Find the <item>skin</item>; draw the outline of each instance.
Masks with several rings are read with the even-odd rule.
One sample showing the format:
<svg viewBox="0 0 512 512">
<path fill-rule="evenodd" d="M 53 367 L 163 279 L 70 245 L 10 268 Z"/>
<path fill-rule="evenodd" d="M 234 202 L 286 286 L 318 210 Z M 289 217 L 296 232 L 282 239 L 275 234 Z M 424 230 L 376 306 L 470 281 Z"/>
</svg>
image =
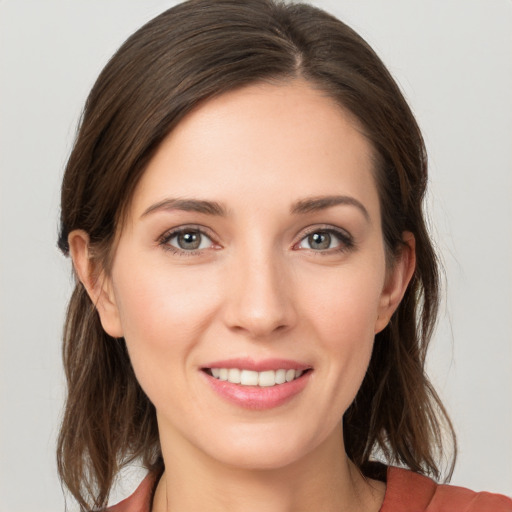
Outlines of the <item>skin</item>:
<svg viewBox="0 0 512 512">
<path fill-rule="evenodd" d="M 384 328 L 402 298 L 414 268 L 414 237 L 404 232 L 405 248 L 392 267 L 387 268 L 382 234 L 378 194 L 373 175 L 372 148 L 352 116 L 305 82 L 296 81 L 278 85 L 254 84 L 210 100 L 188 115 L 160 146 L 137 187 L 116 247 L 111 271 L 107 276 L 90 261 L 87 233 L 72 231 L 69 240 L 75 267 L 99 311 L 103 327 L 112 337 L 124 336 L 138 380 L 156 408 L 166 470 L 155 495 L 153 511 L 260 511 L 263 503 L 265 511 L 379 511 L 384 496 L 385 484 L 364 479 L 344 454 L 341 418 L 355 397 L 367 369 L 376 332 Z M 299 394 L 279 407 L 255 411 L 228 402 L 208 386 L 202 370 L 211 361 L 248 356 L 253 359 L 282 358 L 303 362 L 312 368 L 306 387 Z M 170 198 L 212 200 L 225 208 L 225 216 L 161 205 Z M 205 231 L 199 250 L 179 249 L 179 239 L 168 231 L 186 226 Z M 299 213 L 290 210 L 302 200 L 335 195 L 350 198 L 348 202 Z M 313 233 L 331 236 L 330 246 L 320 249 L 307 237 Z"/>
</svg>

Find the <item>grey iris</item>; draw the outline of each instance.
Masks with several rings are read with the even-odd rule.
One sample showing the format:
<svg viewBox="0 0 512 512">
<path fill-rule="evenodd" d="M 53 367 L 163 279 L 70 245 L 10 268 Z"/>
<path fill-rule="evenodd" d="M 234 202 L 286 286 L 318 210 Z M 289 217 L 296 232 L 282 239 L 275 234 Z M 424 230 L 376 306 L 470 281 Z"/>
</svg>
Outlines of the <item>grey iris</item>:
<svg viewBox="0 0 512 512">
<path fill-rule="evenodd" d="M 311 248 L 320 250 L 329 248 L 331 243 L 331 235 L 328 233 L 314 233 L 308 236 L 308 242 Z"/>
<path fill-rule="evenodd" d="M 178 235 L 177 240 L 178 244 L 181 249 L 189 250 L 193 250 L 199 248 L 201 241 L 201 234 L 196 232 L 186 232 Z"/>
</svg>

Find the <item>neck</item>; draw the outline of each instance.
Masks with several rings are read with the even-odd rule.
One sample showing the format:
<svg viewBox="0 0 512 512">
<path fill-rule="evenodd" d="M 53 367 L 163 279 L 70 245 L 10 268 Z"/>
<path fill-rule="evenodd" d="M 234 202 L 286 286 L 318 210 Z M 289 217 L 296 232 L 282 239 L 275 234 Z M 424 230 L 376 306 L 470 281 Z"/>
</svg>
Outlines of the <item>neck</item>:
<svg viewBox="0 0 512 512">
<path fill-rule="evenodd" d="M 260 512 L 263 507 L 266 512 L 309 512 L 316 509 L 325 512 L 341 512 L 378 511 L 383 500 L 385 488 L 384 484 L 364 478 L 345 455 L 340 427 L 320 446 L 302 458 L 284 467 L 265 469 L 240 468 L 224 464 L 210 458 L 203 453 L 190 453 L 191 447 L 176 448 L 162 444 L 163 455 L 166 469 L 158 485 L 153 504 L 153 512 L 197 511 L 208 512 Z"/>
</svg>

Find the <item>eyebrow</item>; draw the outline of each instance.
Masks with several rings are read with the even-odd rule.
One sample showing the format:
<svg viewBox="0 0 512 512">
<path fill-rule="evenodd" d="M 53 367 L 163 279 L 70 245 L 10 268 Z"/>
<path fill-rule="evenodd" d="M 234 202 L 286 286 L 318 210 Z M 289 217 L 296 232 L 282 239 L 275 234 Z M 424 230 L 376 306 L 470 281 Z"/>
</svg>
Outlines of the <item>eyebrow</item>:
<svg viewBox="0 0 512 512">
<path fill-rule="evenodd" d="M 175 210 L 188 211 L 217 216 L 226 217 L 228 212 L 223 205 L 215 201 L 202 200 L 196 199 L 167 198 L 152 205 L 145 210 L 141 216 L 142 217 L 156 211 L 166 210 L 170 211 Z M 362 213 L 367 221 L 370 221 L 369 213 L 362 203 L 351 196 L 335 195 L 333 196 L 320 196 L 302 199 L 293 204 L 290 210 L 292 214 L 304 214 L 323 210 L 334 206 L 343 205 L 353 206 L 359 209 Z"/>
<path fill-rule="evenodd" d="M 219 202 L 212 201 L 193 199 L 169 198 L 154 204 L 145 210 L 141 217 L 143 217 L 153 212 L 163 210 L 178 210 L 196 212 L 205 214 L 225 217 L 227 214 L 226 210 Z"/>
<path fill-rule="evenodd" d="M 333 195 L 331 196 L 323 196 L 307 198 L 301 200 L 293 204 L 290 212 L 293 214 L 303 214 L 323 210 L 334 206 L 341 205 L 353 206 L 360 210 L 368 222 L 370 222 L 370 216 L 367 209 L 365 207 L 360 201 L 351 196 L 337 195 Z"/>
</svg>

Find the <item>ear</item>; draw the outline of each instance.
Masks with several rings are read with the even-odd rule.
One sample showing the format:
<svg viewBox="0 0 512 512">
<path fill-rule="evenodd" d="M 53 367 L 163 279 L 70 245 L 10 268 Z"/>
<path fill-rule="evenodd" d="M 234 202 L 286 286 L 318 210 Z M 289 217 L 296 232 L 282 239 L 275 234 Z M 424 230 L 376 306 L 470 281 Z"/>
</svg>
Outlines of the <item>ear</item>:
<svg viewBox="0 0 512 512">
<path fill-rule="evenodd" d="M 68 237 L 69 248 L 75 271 L 79 279 L 84 286 L 91 300 L 98 311 L 103 328 L 110 336 L 117 338 L 124 336 L 118 308 L 116 302 L 111 279 L 100 266 L 100 265 L 91 255 L 89 236 L 84 230 L 73 230 Z"/>
<path fill-rule="evenodd" d="M 399 255 L 395 260 L 393 267 L 388 270 L 385 283 L 380 300 L 378 316 L 375 326 L 375 333 L 382 331 L 388 323 L 391 317 L 397 308 L 405 293 L 408 285 L 414 273 L 416 262 L 415 239 L 414 235 L 410 232 L 403 232 L 402 239 L 404 244 Z"/>
</svg>

